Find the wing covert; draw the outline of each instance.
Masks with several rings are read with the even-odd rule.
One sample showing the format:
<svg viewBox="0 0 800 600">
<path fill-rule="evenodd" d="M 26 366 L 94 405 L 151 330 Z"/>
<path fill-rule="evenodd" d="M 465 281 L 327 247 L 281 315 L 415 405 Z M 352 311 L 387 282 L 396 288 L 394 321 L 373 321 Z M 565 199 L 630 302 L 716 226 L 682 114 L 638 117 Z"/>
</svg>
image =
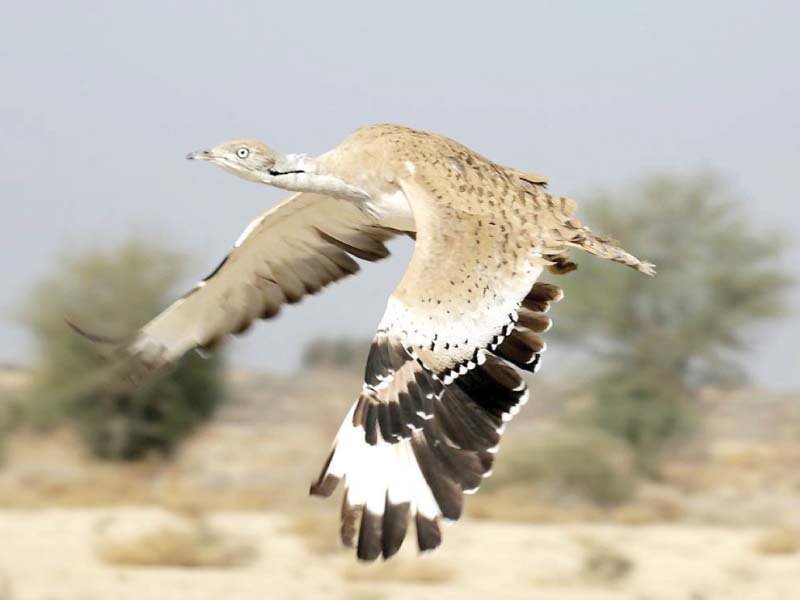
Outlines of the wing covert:
<svg viewBox="0 0 800 600">
<path fill-rule="evenodd" d="M 350 202 L 315 193 L 298 193 L 259 216 L 245 229 L 232 250 L 212 273 L 140 330 L 127 349 L 152 369 L 174 361 L 191 349 L 213 347 L 228 335 L 244 332 L 256 319 L 274 317 L 284 304 L 296 302 L 331 283 L 358 271 L 360 267 L 353 257 L 375 262 L 389 255 L 385 242 L 399 232 L 384 228 Z"/>
</svg>

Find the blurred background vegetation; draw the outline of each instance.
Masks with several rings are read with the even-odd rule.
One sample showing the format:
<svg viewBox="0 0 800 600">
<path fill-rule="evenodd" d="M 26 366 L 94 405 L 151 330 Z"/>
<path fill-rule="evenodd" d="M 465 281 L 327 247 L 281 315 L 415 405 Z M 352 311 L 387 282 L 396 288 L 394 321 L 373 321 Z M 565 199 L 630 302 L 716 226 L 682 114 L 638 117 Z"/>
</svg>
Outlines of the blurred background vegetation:
<svg viewBox="0 0 800 600">
<path fill-rule="evenodd" d="M 603 194 L 585 208 L 586 219 L 597 231 L 613 233 L 632 252 L 657 264 L 658 275 L 650 280 L 606 261 L 581 260 L 579 271 L 561 280 L 567 301 L 555 305 L 553 335 L 570 348 L 585 355 L 588 375 L 579 378 L 579 384 L 589 395 L 589 402 L 570 418 L 573 423 L 608 433 L 628 445 L 642 474 L 657 477 L 661 453 L 692 426 L 698 391 L 704 386 L 739 386 L 745 383 L 748 340 L 763 321 L 784 314 L 791 277 L 780 264 L 785 243 L 777 232 L 759 231 L 748 217 L 743 204 L 718 178 L 707 173 L 686 177 L 656 175 L 619 194 Z"/>
<path fill-rule="evenodd" d="M 186 261 L 181 255 L 156 243 L 133 239 L 109 250 L 91 250 L 64 257 L 51 274 L 32 290 L 21 317 L 34 335 L 37 356 L 30 387 L 25 393 L 18 412 L 21 418 L 37 428 L 48 429 L 64 424 L 74 426 L 93 453 L 100 458 L 123 460 L 141 458 L 151 451 L 168 453 L 199 423 L 211 417 L 215 408 L 224 398 L 221 354 L 205 360 L 195 353 L 188 354 L 170 373 L 138 387 L 112 378 L 108 368 L 115 359 L 115 345 L 97 345 L 66 327 L 66 319 L 102 330 L 102 335 L 123 340 L 160 311 L 175 297 L 175 281 L 181 281 Z"/>
<path fill-rule="evenodd" d="M 371 340 L 367 339 L 356 339 L 339 337 L 335 338 L 321 337 L 305 348 L 301 358 L 301 363 L 304 368 L 319 369 L 338 369 L 357 372 L 364 370 Z"/>
</svg>

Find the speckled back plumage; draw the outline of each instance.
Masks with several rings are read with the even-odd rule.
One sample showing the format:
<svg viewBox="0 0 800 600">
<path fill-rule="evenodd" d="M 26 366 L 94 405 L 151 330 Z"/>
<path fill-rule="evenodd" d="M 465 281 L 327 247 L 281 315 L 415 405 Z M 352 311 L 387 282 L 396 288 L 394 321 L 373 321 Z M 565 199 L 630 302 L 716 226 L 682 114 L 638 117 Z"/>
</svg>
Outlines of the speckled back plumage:
<svg viewBox="0 0 800 600">
<path fill-rule="evenodd" d="M 433 366 L 442 367 L 465 358 L 476 347 L 481 347 L 508 322 L 510 314 L 545 267 L 564 265 L 566 251 L 581 234 L 586 241 L 588 230 L 570 217 L 575 209 L 574 201 L 547 193 L 543 177 L 500 166 L 459 143 L 442 136 L 395 125 L 378 125 L 360 129 L 342 142 L 333 153 L 336 160 L 322 160 L 323 167 L 372 189 L 402 188 L 411 205 L 415 217 L 417 242 L 411 264 L 392 297 L 402 303 L 409 341 L 422 349 L 431 342 L 431 324 L 437 326 L 432 351 L 447 344 L 449 353 L 427 356 Z M 477 333 L 475 339 L 462 335 L 464 329 Z M 458 314 L 458 333 L 449 326 Z"/>
</svg>

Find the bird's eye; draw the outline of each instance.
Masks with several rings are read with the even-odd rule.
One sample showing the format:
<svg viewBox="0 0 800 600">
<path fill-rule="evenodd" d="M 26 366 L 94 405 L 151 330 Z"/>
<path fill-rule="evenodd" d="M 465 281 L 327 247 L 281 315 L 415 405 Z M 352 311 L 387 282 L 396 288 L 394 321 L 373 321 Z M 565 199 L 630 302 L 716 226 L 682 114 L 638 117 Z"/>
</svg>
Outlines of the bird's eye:
<svg viewBox="0 0 800 600">
<path fill-rule="evenodd" d="M 236 151 L 237 155 L 240 159 L 244 159 L 248 157 L 250 153 L 249 149 L 245 147 L 241 147 Z"/>
</svg>

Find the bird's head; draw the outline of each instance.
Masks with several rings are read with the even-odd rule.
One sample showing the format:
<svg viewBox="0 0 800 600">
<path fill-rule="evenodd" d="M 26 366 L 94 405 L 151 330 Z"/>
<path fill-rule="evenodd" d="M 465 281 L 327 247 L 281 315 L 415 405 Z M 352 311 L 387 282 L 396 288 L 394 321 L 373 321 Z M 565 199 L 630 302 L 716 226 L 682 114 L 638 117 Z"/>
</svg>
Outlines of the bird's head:
<svg viewBox="0 0 800 600">
<path fill-rule="evenodd" d="M 263 143 L 250 140 L 232 140 L 213 147 L 208 150 L 193 152 L 187 155 L 187 159 L 208 161 L 221 167 L 231 173 L 250 181 L 263 182 L 272 174 L 279 174 L 279 164 L 286 161 L 286 157 L 282 155 Z"/>
<path fill-rule="evenodd" d="M 284 189 L 301 192 L 317 192 L 357 201 L 365 200 L 368 196 L 363 190 L 329 171 L 320 167 L 317 161 L 303 154 L 281 154 L 263 143 L 249 140 L 232 140 L 213 147 L 208 150 L 193 152 L 187 155 L 187 159 L 207 161 L 217 165 L 229 172 L 249 181 L 268 184 Z"/>
</svg>

